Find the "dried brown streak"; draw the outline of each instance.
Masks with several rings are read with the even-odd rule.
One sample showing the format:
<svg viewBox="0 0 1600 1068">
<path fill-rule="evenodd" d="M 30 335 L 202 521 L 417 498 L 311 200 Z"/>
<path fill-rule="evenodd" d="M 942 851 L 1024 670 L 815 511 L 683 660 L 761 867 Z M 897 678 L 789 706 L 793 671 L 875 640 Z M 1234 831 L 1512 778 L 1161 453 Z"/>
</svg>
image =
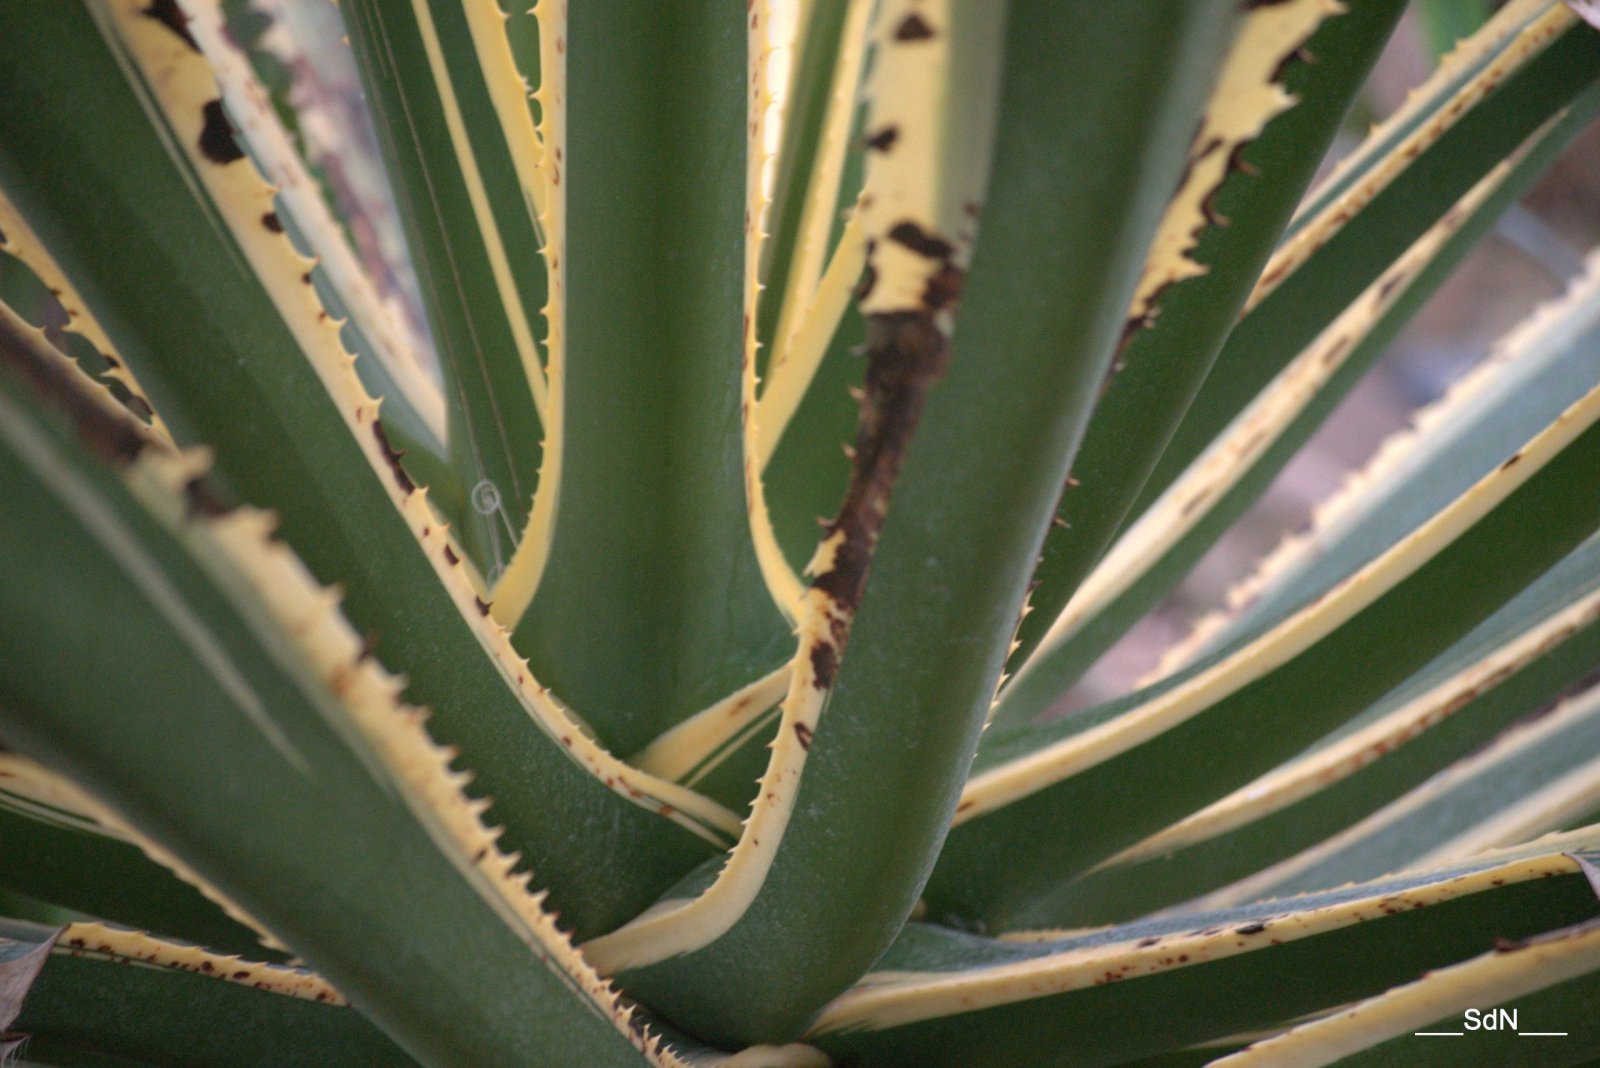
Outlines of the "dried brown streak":
<svg viewBox="0 0 1600 1068">
<path fill-rule="evenodd" d="M 814 578 L 813 587 L 827 593 L 847 615 L 857 608 L 884 513 L 907 446 L 923 409 L 927 387 L 942 375 L 948 360 L 947 342 L 928 312 L 897 312 L 872 315 L 868 319 L 866 388 L 860 406 L 852 476 L 838 515 L 828 524 L 827 539 L 842 533 L 830 570 Z"/>
<path fill-rule="evenodd" d="M 804 750 L 808 750 L 811 746 L 813 735 L 811 728 L 804 723 L 796 722 L 793 727 L 794 732 L 799 743 Z"/>
<path fill-rule="evenodd" d="M 189 18 L 179 7 L 176 0 L 152 0 L 151 4 L 142 10 L 141 14 L 162 24 L 183 40 L 197 54 L 201 50 L 187 28 Z"/>
<path fill-rule="evenodd" d="M 235 132 L 225 112 L 221 98 L 217 98 L 203 106 L 204 124 L 198 140 L 198 145 L 203 155 L 214 163 L 227 165 L 245 157 L 235 138 Z"/>
<path fill-rule="evenodd" d="M 0 324 L 0 365 L 14 369 L 47 403 L 61 410 L 71 418 L 81 442 L 103 461 L 117 465 L 132 462 L 149 443 L 136 423 L 121 418 L 91 401 L 83 392 L 84 388 L 65 365 L 53 363 L 39 355 L 22 335 L 15 332 L 6 324 Z"/>
</svg>

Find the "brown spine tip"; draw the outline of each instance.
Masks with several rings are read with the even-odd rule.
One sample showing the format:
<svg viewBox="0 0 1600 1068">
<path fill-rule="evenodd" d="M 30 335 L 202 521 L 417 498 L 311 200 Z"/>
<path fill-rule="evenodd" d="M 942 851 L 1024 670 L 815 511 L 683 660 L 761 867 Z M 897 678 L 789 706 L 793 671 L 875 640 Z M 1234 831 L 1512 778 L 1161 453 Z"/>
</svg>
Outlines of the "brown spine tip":
<svg viewBox="0 0 1600 1068">
<path fill-rule="evenodd" d="M 372 426 L 374 434 L 384 458 L 390 467 L 396 482 L 405 493 L 412 493 L 416 488 L 414 483 L 404 469 L 401 462 L 405 450 L 396 450 L 391 444 L 380 420 L 374 419 Z"/>
</svg>

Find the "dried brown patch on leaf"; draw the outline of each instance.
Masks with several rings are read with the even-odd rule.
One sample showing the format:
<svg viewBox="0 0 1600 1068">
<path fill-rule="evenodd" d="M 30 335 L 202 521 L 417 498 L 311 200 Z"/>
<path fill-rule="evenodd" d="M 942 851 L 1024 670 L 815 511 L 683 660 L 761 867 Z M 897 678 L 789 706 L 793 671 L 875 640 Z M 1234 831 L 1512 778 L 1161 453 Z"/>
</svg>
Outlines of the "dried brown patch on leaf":
<svg viewBox="0 0 1600 1068">
<path fill-rule="evenodd" d="M 198 141 L 201 153 L 208 159 L 220 165 L 227 165 L 245 157 L 236 139 L 236 132 L 227 115 L 220 97 L 205 104 L 202 110 L 203 124 Z"/>
</svg>

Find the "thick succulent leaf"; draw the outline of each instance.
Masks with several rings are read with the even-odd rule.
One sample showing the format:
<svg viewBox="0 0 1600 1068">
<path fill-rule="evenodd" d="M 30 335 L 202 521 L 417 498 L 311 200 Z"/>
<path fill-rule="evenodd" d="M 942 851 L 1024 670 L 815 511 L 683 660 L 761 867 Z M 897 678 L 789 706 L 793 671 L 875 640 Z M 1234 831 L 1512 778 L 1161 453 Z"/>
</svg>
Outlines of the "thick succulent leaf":
<svg viewBox="0 0 1600 1068">
<path fill-rule="evenodd" d="M 271 538 L 272 517 L 252 509 L 222 507 L 199 460 L 158 447 L 14 336 L 0 344 L 0 495 L 13 504 L 0 520 L 0 540 L 14 566 L 0 596 L 0 654 L 12 667 L 0 684 L 0 736 L 8 747 L 58 769 L 171 854 L 187 873 L 232 901 L 315 966 L 407 1052 L 427 1063 L 638 1063 L 656 1044 L 577 953 L 479 818 L 482 810 L 459 791 L 468 776 L 447 767 L 454 754 L 434 745 L 422 725 L 425 712 L 402 703 L 399 682 L 384 671 L 287 547 Z"/>
<path fill-rule="evenodd" d="M 1059 522 L 1046 540 L 1028 615 L 1019 627 L 1019 658 L 1029 654 L 1106 547 L 1206 375 L 1282 231 L 1404 7 L 1384 0 L 1359 0 L 1340 10 L 1319 0 L 1260 6 L 1249 14 L 1191 148 L 1191 168 L 1162 225 L 1180 239 L 1158 244 L 1146 266 L 1145 290 L 1131 311 L 1126 335 L 1058 507 Z"/>
<path fill-rule="evenodd" d="M 1531 713 L 1589 674 L 1600 659 L 1600 539 L 1593 538 L 1412 677 L 1307 751 L 1118 855 L 1076 883 L 1062 914 L 1063 922 L 1088 923 L 1124 919 L 1205 894 L 1208 901 L 1224 904 L 1366 878 L 1426 852 L 1435 842 L 1420 832 L 1396 844 L 1416 851 L 1373 869 L 1310 868 L 1323 850 L 1340 853 L 1335 837 L 1428 780 L 1431 776 L 1485 745 L 1509 724 Z M 1368 833 L 1352 830 L 1357 854 Z"/>
<path fill-rule="evenodd" d="M 1404 684 L 1306 753 L 1117 857 L 1116 867 L 1092 875 L 1075 891 L 1076 923 L 1125 917 L 1229 883 L 1337 832 L 1479 746 L 1514 719 L 1544 703 L 1586 674 L 1600 658 L 1596 584 L 1600 581 L 1600 544 L 1592 539 Z M 1325 505 L 1311 534 L 1290 540 L 1246 585 L 1269 588 L 1246 612 L 1192 645 L 1213 651 L 1275 624 L 1352 574 L 1510 456 L 1527 437 L 1600 382 L 1592 351 L 1600 339 L 1600 283 L 1593 272 L 1574 282 L 1567 296 L 1539 311 L 1443 401 L 1418 415 L 1416 428 L 1395 435 L 1342 495 Z"/>
<path fill-rule="evenodd" d="M 1600 692 L 1591 692 L 1565 702 L 1536 721 L 1510 730 L 1482 751 L 1462 761 L 1337 836 L 1202 900 L 1204 906 L 1272 896 L 1276 897 L 1367 878 L 1404 867 L 1445 863 L 1483 850 L 1520 841 L 1569 826 L 1600 809 Z"/>
<path fill-rule="evenodd" d="M 746 244 L 747 122 L 749 11 L 734 4 L 573 5 L 560 42 L 568 63 L 566 94 L 567 145 L 560 178 L 566 192 L 565 337 L 573 358 L 566 372 L 562 491 L 545 572 L 526 615 L 501 602 L 495 612 L 516 627 L 516 643 L 545 683 L 583 712 L 604 740 L 621 752 L 634 751 L 674 724 L 781 665 L 791 650 L 788 628 L 769 596 L 751 541 L 743 471 L 742 394 Z"/>
<path fill-rule="evenodd" d="M 877 246 L 877 279 L 862 306 L 877 331 L 862 426 L 889 430 L 857 436 L 857 479 L 816 560 L 802 647 L 769 770 L 742 839 L 714 887 L 692 902 L 677 901 L 591 946 L 606 968 L 625 968 L 628 986 L 681 1025 L 705 1035 L 778 1040 L 792 1035 L 816 1005 L 862 972 L 909 913 L 956 799 L 951 785 L 970 760 L 1045 524 L 1137 276 L 1138 258 L 1181 164 L 1183 146 L 1230 29 L 1222 4 L 1097 5 L 1013 4 L 1007 23 L 992 185 L 945 380 L 927 388 L 926 406 L 878 540 L 871 504 L 887 497 L 887 485 L 862 487 L 860 471 L 895 473 L 899 411 L 880 424 L 882 388 L 898 374 L 918 390 L 912 349 L 897 369 L 886 345 L 939 327 L 928 259 L 914 256 L 897 263 L 885 248 L 902 238 L 931 253 L 938 235 L 926 233 L 944 211 L 963 212 L 962 199 L 920 215 L 926 189 L 907 188 L 905 230 Z M 999 13 L 958 4 L 946 11 L 925 6 L 917 11 L 883 8 L 878 39 L 902 50 L 950 48 L 958 78 L 983 78 L 981 27 Z M 907 105 L 950 90 L 908 70 L 869 121 L 869 132 Z M 904 124 L 888 154 L 873 153 L 870 168 L 902 151 L 927 153 L 949 134 Z M 914 180 L 959 189 L 963 180 L 930 166 Z M 851 632 L 841 660 L 832 641 L 834 618 Z M 959 167 L 971 167 L 982 146 L 969 141 Z M 957 114 L 952 129 L 982 118 Z M 868 590 L 850 626 L 862 582 Z M 961 230 L 946 247 L 957 257 Z M 913 411 L 920 398 L 900 393 Z"/>
<path fill-rule="evenodd" d="M 43 966 L 6 1038 L 23 1037 L 24 1063 L 100 1065 L 101 1060 L 180 1066 L 317 1064 L 331 1067 L 416 1064 L 352 1007 L 328 982 L 307 971 L 222 954 L 100 923 L 76 923 L 59 930 L 0 920 L 0 946 L 44 948 Z"/>
<path fill-rule="evenodd" d="M 152 859 L 137 835 L 99 804 L 63 779 L 12 753 L 0 753 L 0 841 L 4 841 L 4 854 L 0 861 L 0 887 L 80 913 L 159 931 L 230 952 L 264 957 L 258 932 L 232 918 L 195 888 Z"/>
<path fill-rule="evenodd" d="M 1600 924 L 1590 922 L 1499 945 L 1492 952 L 1434 972 L 1323 1019 L 1297 1028 L 1216 1062 L 1222 1068 L 1314 1068 L 1334 1064 L 1355 1068 L 1403 1064 L 1420 1068 L 1513 1064 L 1521 1068 L 1591 1064 L 1600 1053 L 1600 1031 L 1592 1009 L 1600 990 Z M 1475 1010 L 1476 1020 L 1502 1022 L 1501 1010 L 1514 1014 L 1514 1026 L 1479 1027 L 1466 1031 L 1469 1010 Z"/>
<path fill-rule="evenodd" d="M 1267 266 L 1242 318 L 1140 498 L 1136 513 L 1155 499 L 1278 371 L 1428 227 L 1551 118 L 1573 103 L 1600 75 L 1600 41 L 1564 4 L 1549 0 L 1521 0 L 1503 7 L 1494 20 L 1461 46 L 1393 117 L 1377 128 L 1301 208 L 1283 245 Z"/>
<path fill-rule="evenodd" d="M 1600 108 L 1600 39 L 1558 2 L 1528 0 L 1509 6 L 1364 144 L 1312 197 L 1263 273 L 1247 307 L 1125 521 L 1117 542 L 1049 627 L 1040 654 L 1018 671 L 1017 683 L 1049 661 L 1043 700 L 1059 694 L 1171 588 L 1254 500 L 1323 421 L 1452 267 Z M 1383 278 L 1441 226 L 1460 229 L 1419 276 L 1387 296 L 1393 303 L 1360 344 L 1330 357 L 1330 376 L 1304 396 L 1306 375 L 1315 370 L 1314 352 L 1362 302 L 1376 299 Z M 1294 420 L 1281 431 L 1258 435 L 1250 417 L 1270 406 L 1281 414 L 1293 395 Z M 1024 722 L 1041 710 L 1038 694 L 1022 706 L 997 712 L 1008 722 Z M 1216 483 L 1214 467 L 1235 452 L 1229 465 L 1239 468 L 1226 493 Z M 1457 202 L 1483 195 L 1484 205 L 1464 219 Z M 1510 175 L 1503 173 L 1507 158 L 1520 158 Z"/>
<path fill-rule="evenodd" d="M 406 677 L 408 699 L 433 707 L 437 736 L 472 753 L 476 791 L 493 798 L 507 847 L 528 855 L 568 924 L 587 935 L 628 919 L 713 849 L 737 823 L 727 811 L 628 768 L 595 745 L 528 672 L 500 627 L 484 615 L 424 495 L 395 463 L 394 447 L 304 277 L 310 264 L 263 221 L 273 196 L 234 143 L 204 62 L 182 36 L 129 0 L 105 7 L 6 5 L 0 13 L 6 39 L 25 43 L 0 58 L 7 85 L 53 106 L 0 113 L 0 179 L 143 381 L 179 441 L 212 446 L 222 486 L 280 515 L 282 534 L 321 581 L 341 584 L 351 622 L 381 645 L 385 663 Z M 98 131 L 117 130 L 116 153 L 109 153 Z M 49 64 L 29 62 L 31 54 L 50 54 Z"/>
<path fill-rule="evenodd" d="M 789 687 L 791 671 L 787 665 L 722 699 L 664 733 L 628 760 L 631 764 L 662 779 L 690 787 L 736 809 L 750 804 L 753 787 L 765 765 L 767 747 L 778 721 L 780 705 Z"/>
<path fill-rule="evenodd" d="M 1600 109 L 1599 84 L 1587 90 L 1576 104 L 1483 178 L 1459 203 L 1400 256 L 1271 383 L 1159 500 L 1130 525 L 1057 618 L 1039 651 L 1022 667 L 1002 697 L 1000 714 L 1010 724 L 1029 722 L 1050 708 L 1104 649 L 1169 591 L 1267 488 L 1409 320 L 1481 238 Z"/>
<path fill-rule="evenodd" d="M 492 588 L 526 538 L 543 539 L 548 532 L 529 525 L 536 491 L 552 495 L 560 471 L 542 468 L 542 436 L 560 436 L 559 420 L 541 422 L 560 386 L 549 383 L 536 335 L 548 292 L 541 214 L 547 205 L 539 149 L 522 77 L 514 63 L 502 15 L 495 4 L 432 0 L 411 5 L 358 1 L 341 6 L 380 138 L 444 374 L 451 463 L 468 496 L 457 533 Z M 561 360 L 550 360 L 549 375 L 561 375 Z"/>
<path fill-rule="evenodd" d="M 1046 933 L 1002 941 L 912 924 L 872 973 L 826 1008 L 806 1038 L 844 1061 L 885 1065 L 1088 1066 L 1122 1063 L 1138 1056 L 1274 1025 L 1383 991 L 1427 968 L 1447 965 L 1487 949 L 1498 939 L 1517 939 L 1592 919 L 1600 910 L 1580 859 L 1596 844 L 1595 828 L 1448 868 L 1409 873 L 1320 894 L 1218 912 L 1191 912 L 1083 933 Z"/>
<path fill-rule="evenodd" d="M 855 191 L 846 180 L 850 133 L 867 46 L 866 22 L 871 5 L 863 0 L 818 0 L 810 4 L 803 24 L 797 28 L 784 107 L 782 140 L 777 155 L 766 246 L 762 249 L 760 277 L 765 291 L 758 318 L 758 339 L 763 352 L 762 377 L 770 375 L 775 345 L 797 329 L 838 237 L 837 212 L 842 195 L 853 202 Z"/>
<path fill-rule="evenodd" d="M 1350 719 L 1437 655 L 1574 548 L 1600 525 L 1600 497 L 1582 490 L 1600 478 L 1600 387 L 1590 391 L 1448 507 L 1317 600 L 1276 625 L 1218 652 L 1171 679 L 1101 708 L 1051 724 L 996 734 L 981 754 L 929 890 L 936 916 L 948 915 L 996 927 L 1043 922 L 1071 894 L 1067 881 L 1155 830 L 1243 784 Z M 1083 818 L 1108 806 L 1122 815 L 1113 822 Z M 1196 753 L 1229 753 L 1228 761 L 1198 759 Z"/>
<path fill-rule="evenodd" d="M 1530 433 L 1600 381 L 1600 368 L 1592 358 L 1592 346 L 1600 342 L 1600 256 L 1597 252 L 1560 301 L 1552 301 L 1515 330 L 1438 401 L 1414 415 L 1411 426 L 1385 441 L 1365 467 L 1349 477 L 1340 492 L 1317 507 L 1310 530 L 1288 537 L 1226 596 L 1231 609 L 1200 620 L 1191 635 L 1165 656 L 1157 674 L 1166 674 L 1267 619 L 1276 619 L 1322 591 L 1411 529 L 1508 456 Z"/>
</svg>

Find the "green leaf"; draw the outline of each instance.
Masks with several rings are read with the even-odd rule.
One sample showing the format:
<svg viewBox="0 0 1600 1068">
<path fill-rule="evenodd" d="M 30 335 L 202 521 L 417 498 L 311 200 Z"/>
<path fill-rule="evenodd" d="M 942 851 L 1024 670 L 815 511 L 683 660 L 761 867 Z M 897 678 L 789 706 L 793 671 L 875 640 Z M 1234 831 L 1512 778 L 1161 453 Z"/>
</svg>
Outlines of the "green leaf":
<svg viewBox="0 0 1600 1068">
<path fill-rule="evenodd" d="M 1345 722 L 1442 651 L 1600 527 L 1600 499 L 1577 490 L 1600 477 L 1600 392 L 1592 390 L 1448 508 L 1320 599 L 1267 631 L 1235 643 L 1178 674 L 1128 698 L 1055 723 L 998 734 L 988 740 L 962 802 L 966 821 L 953 830 L 928 891 L 932 914 L 995 928 L 1053 922 L 1056 909 L 1072 897 L 1068 881 L 1137 840 L 1246 782 Z M 1115 821 L 1092 819 L 1095 811 L 1120 813 Z M 1226 763 L 1196 756 L 1227 751 Z"/>
<path fill-rule="evenodd" d="M 180 443 L 211 446 L 221 489 L 279 514 L 282 534 L 321 582 L 342 586 L 345 610 L 358 630 L 377 643 L 385 664 L 406 677 L 408 700 L 432 707 L 435 736 L 470 753 L 476 794 L 494 799 L 493 820 L 507 829 L 503 844 L 528 856 L 564 920 L 584 936 L 622 923 L 719 846 L 736 822 L 726 811 L 630 771 L 590 741 L 526 670 L 499 627 L 483 615 L 423 492 L 413 490 L 322 309 L 301 279 L 309 265 L 261 221 L 273 197 L 219 125 L 210 69 L 185 41 L 129 0 L 111 7 L 7 5 L 0 12 L 0 33 L 17 44 L 0 59 L 4 83 L 52 106 L 0 112 L 0 185 L 22 210 L 139 375 Z M 201 134 L 223 159 L 221 163 L 199 150 Z M 105 130 L 118 131 L 114 154 L 104 142 Z M 143 73 L 146 62 L 165 73 L 159 80 Z"/>
<path fill-rule="evenodd" d="M 269 958 L 256 932 L 229 916 L 196 889 L 150 858 L 126 830 L 109 828 L 72 795 L 78 792 L 43 769 L 12 754 L 0 754 L 0 840 L 6 844 L 0 863 L 0 887 L 85 914 L 162 932 L 228 951 Z"/>
<path fill-rule="evenodd" d="M 1271 1064 L 1315 1068 L 1334 1063 L 1351 1068 L 1403 1064 L 1420 1068 L 1508 1064 L 1527 1067 L 1587 1064 L 1600 1053 L 1600 1032 L 1591 1009 L 1600 990 L 1600 925 L 1590 922 L 1496 945 L 1492 952 L 1438 971 L 1216 1062 L 1227 1068 L 1262 1068 Z M 1498 1010 L 1508 1010 L 1512 1018 L 1506 1022 Z M 1499 1026 L 1485 1026 L 1486 1018 Z"/>
<path fill-rule="evenodd" d="M 492 588 L 525 537 L 542 538 L 545 532 L 529 528 L 542 457 L 541 435 L 560 428 L 540 419 L 548 394 L 537 326 L 549 291 L 541 228 L 543 184 L 531 115 L 497 6 L 442 0 L 405 6 L 358 0 L 341 7 L 376 124 L 445 378 L 451 463 L 470 498 L 458 534 Z M 552 359 L 551 374 L 560 374 L 560 362 Z"/>
<path fill-rule="evenodd" d="M 478 818 L 482 810 L 459 793 L 464 780 L 422 728 L 424 713 L 401 702 L 399 683 L 374 662 L 324 590 L 271 534 L 272 517 L 249 508 L 225 509 L 195 456 L 169 453 L 22 337 L 6 332 L 0 341 L 0 495 L 15 505 L 0 516 L 0 545 L 12 567 L 0 590 L 0 656 L 13 667 L 0 682 L 0 736 L 7 746 L 61 771 L 301 955 L 414 1057 L 449 1065 L 572 1062 L 635 1066 L 652 1039 L 631 1029 L 629 1013 L 577 953 Z"/>
<path fill-rule="evenodd" d="M 1219 912 L 1186 912 L 1086 933 L 1044 932 L 1024 939 L 1000 941 L 912 924 L 871 974 L 827 1008 L 806 1038 L 846 1063 L 1004 1068 L 1051 1064 L 1076 1068 L 1123 1063 L 1139 1056 L 1286 1023 L 1308 1013 L 1334 1008 L 1487 949 L 1498 939 L 1518 939 L 1594 918 L 1600 909 L 1579 864 L 1595 841 L 1595 830 L 1446 868 L 1416 872 L 1318 894 Z"/>
<path fill-rule="evenodd" d="M 855 609 L 832 552 L 858 552 L 873 532 L 836 525 L 817 558 L 812 596 L 842 589 L 809 635 L 811 653 L 800 656 L 773 759 L 743 839 L 716 885 L 694 903 L 675 906 L 588 946 L 605 968 L 625 960 L 624 984 L 679 1025 L 718 1042 L 791 1038 L 818 1004 L 854 979 L 882 951 L 911 909 L 956 800 L 953 784 L 971 759 L 1045 524 L 1135 282 L 1138 257 L 1181 164 L 1183 146 L 1232 25 L 1220 4 L 1069 5 L 1031 2 L 1011 5 L 1007 26 L 992 179 L 946 378 L 928 388 L 925 413 L 908 449 L 836 679 L 831 679 L 831 620 Z M 950 10 L 975 32 L 902 39 L 948 43 L 963 77 L 985 78 L 979 46 L 989 10 L 958 5 Z M 973 167 L 981 143 L 954 141 L 948 166 Z M 880 42 L 912 15 L 901 8 L 880 11 Z M 896 81 L 893 90 L 914 98 L 951 90 Z M 900 280 L 914 298 L 924 281 L 909 263 Z M 686 949 L 692 952 L 639 968 L 641 957 Z M 875 295 L 891 278 L 882 259 Z M 916 15 L 943 26 L 943 17 L 926 8 Z"/>
<path fill-rule="evenodd" d="M 865 18 L 871 5 L 860 0 L 814 0 L 796 34 L 791 74 L 784 102 L 784 118 L 768 224 L 769 236 L 762 250 L 762 281 L 765 291 L 758 317 L 758 340 L 762 352 L 761 373 L 766 378 L 782 317 L 799 315 L 836 237 L 838 207 L 852 203 L 859 188 L 859 147 L 847 143 L 855 124 L 851 120 L 865 44 Z M 855 170 L 855 184 L 847 180 L 846 170 Z"/>
<path fill-rule="evenodd" d="M 1541 707 L 1591 671 L 1600 653 L 1600 543 L 1593 538 L 1399 687 L 1303 753 L 1083 877 L 1072 889 L 1063 922 L 1090 923 L 1129 918 L 1202 895 L 1220 904 L 1335 885 L 1394 869 L 1409 856 L 1344 867 L 1345 851 L 1331 836 L 1355 835 L 1349 859 L 1370 856 L 1368 835 L 1355 829 L 1365 819 L 1447 767 L 1484 746 L 1511 723 Z M 1438 841 L 1418 830 L 1389 840 L 1419 856 Z M 1327 865 L 1315 860 L 1326 852 L 1333 856 Z"/>
<path fill-rule="evenodd" d="M 1044 645 L 1019 670 L 1001 698 L 1006 723 L 1026 723 L 1047 711 L 1111 643 L 1161 599 L 1258 498 L 1384 351 L 1393 338 L 1480 239 L 1600 109 L 1600 86 L 1593 86 L 1569 109 L 1493 170 L 1399 258 L 1387 264 L 1373 283 L 1274 380 L 1163 496 L 1130 525 L 1056 621 Z"/>
<path fill-rule="evenodd" d="M 1413 416 L 1412 427 L 1389 438 L 1341 493 L 1319 505 L 1313 528 L 1303 537 L 1292 537 L 1259 564 L 1257 571 L 1231 599 L 1249 597 L 1250 601 L 1204 640 L 1210 649 L 1286 614 L 1293 606 L 1313 598 L 1411 530 L 1510 455 L 1521 442 L 1600 381 L 1588 347 L 1600 340 L 1600 259 L 1569 284 L 1565 297 L 1547 304 L 1501 342 L 1494 351 L 1438 401 Z"/>
<path fill-rule="evenodd" d="M 1442 68 L 1405 109 L 1374 133 L 1363 150 L 1315 192 L 1290 229 L 1284 255 L 1274 258 L 1247 313 L 1233 333 L 1145 489 L 1135 514 L 1155 498 L 1263 386 L 1411 243 L 1488 172 L 1600 78 L 1600 39 L 1559 3 L 1535 0 L 1510 5 L 1482 33 L 1486 47 Z M 1341 222 L 1339 215 L 1351 195 L 1366 207 Z M 1422 149 L 1398 171 L 1393 170 L 1415 145 Z"/>
<path fill-rule="evenodd" d="M 1492 13 L 1491 4 L 1484 0 L 1421 0 L 1417 8 L 1431 58 L 1437 60 L 1447 55 L 1458 43 L 1479 29 Z"/>
<path fill-rule="evenodd" d="M 1152 273 L 1152 305 L 1130 320 L 1110 378 L 1098 402 L 1057 511 L 1060 522 L 1047 537 L 1014 662 L 1019 664 L 1032 652 L 1080 582 L 1101 557 L 1211 367 L 1276 242 L 1404 7 L 1386 0 L 1360 0 L 1330 18 L 1322 4 L 1305 4 L 1316 32 L 1306 41 L 1291 5 L 1267 5 L 1255 10 L 1229 59 L 1240 74 L 1217 89 L 1207 107 L 1212 117 L 1190 150 L 1197 158 L 1188 180 L 1196 187 L 1171 210 L 1184 233 L 1196 234 L 1194 248 L 1184 257 L 1205 272 L 1188 276 L 1158 262 L 1174 258 L 1167 249 L 1146 270 Z M 1237 125 L 1239 111 L 1268 117 L 1258 137 Z M 1017 710 L 1002 704 L 995 722 L 1016 721 Z M 1281 27 L 1286 22 L 1298 31 L 1285 40 Z M 1200 225 L 1190 218 L 1200 197 Z"/>
<path fill-rule="evenodd" d="M 257 963 L 100 924 L 72 924 L 61 932 L 0 920 L 0 945 L 37 946 L 42 967 L 20 1015 L 6 1030 L 25 1037 L 21 1051 L 29 1063 L 99 1066 L 103 1061 L 190 1066 L 225 1064 L 314 1064 L 331 1066 L 411 1065 L 415 1063 L 341 998 L 326 982 L 303 970 Z"/>
<path fill-rule="evenodd" d="M 1248 893 L 1279 896 L 1372 876 L 1399 868 L 1442 862 L 1450 858 L 1552 832 L 1600 808 L 1595 776 L 1600 764 L 1600 691 L 1568 700 L 1534 722 L 1513 728 L 1482 751 L 1455 765 L 1338 836 L 1264 873 Z"/>
<path fill-rule="evenodd" d="M 1100 922 L 1139 914 L 1230 883 L 1343 829 L 1479 746 L 1516 718 L 1549 700 L 1588 672 L 1597 658 L 1594 598 L 1600 575 L 1600 543 L 1590 540 L 1405 683 L 1305 753 L 1137 848 L 1142 863 L 1119 863 L 1087 877 L 1074 891 L 1073 922 Z M 1441 402 L 1417 415 L 1415 427 L 1387 441 L 1345 494 L 1321 506 L 1316 527 L 1270 558 L 1249 584 L 1266 592 L 1189 656 L 1210 653 L 1261 633 L 1324 594 L 1413 530 L 1513 454 L 1521 443 L 1600 382 L 1591 353 L 1600 336 L 1600 291 L 1594 272 L 1574 282 L 1567 296 L 1537 313 Z"/>
<path fill-rule="evenodd" d="M 743 473 L 743 433 L 740 419 L 744 300 L 748 12 L 734 4 L 663 5 L 641 1 L 617 5 L 572 5 L 566 30 L 568 139 L 562 181 L 566 190 L 565 329 L 572 360 L 566 374 L 561 497 L 543 579 L 514 637 L 541 680 L 583 713 L 604 741 L 619 752 L 633 752 L 682 719 L 781 665 L 789 653 L 789 629 L 768 594 L 751 541 Z"/>
</svg>

